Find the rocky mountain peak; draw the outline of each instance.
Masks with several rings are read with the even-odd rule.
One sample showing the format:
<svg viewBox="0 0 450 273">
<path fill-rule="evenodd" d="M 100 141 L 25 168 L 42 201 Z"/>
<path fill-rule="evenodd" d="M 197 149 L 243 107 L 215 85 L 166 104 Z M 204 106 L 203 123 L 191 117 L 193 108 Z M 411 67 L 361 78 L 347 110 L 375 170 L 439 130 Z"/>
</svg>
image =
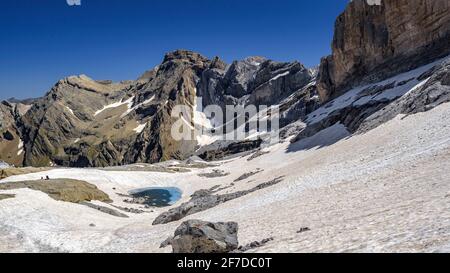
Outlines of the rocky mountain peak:
<svg viewBox="0 0 450 273">
<path fill-rule="evenodd" d="M 156 67 L 143 73 L 138 79 L 138 81 L 147 81 L 154 78 L 155 77 L 157 72 L 159 68 L 159 66 Z"/>
<path fill-rule="evenodd" d="M 163 63 L 166 63 L 171 61 L 175 61 L 179 60 L 180 61 L 184 61 L 192 63 L 203 63 L 208 62 L 208 59 L 200 54 L 192 51 L 186 50 L 178 50 L 167 53 L 164 58 Z"/>
<path fill-rule="evenodd" d="M 251 56 L 246 58 L 242 61 L 244 62 L 251 65 L 255 66 L 259 66 L 260 65 L 264 62 L 268 60 L 267 58 L 260 56 Z"/>
<path fill-rule="evenodd" d="M 366 4 L 371 5 L 381 5 L 381 1 L 383 0 L 352 0 L 349 2 L 354 2 L 352 1 L 359 2 L 357 1 L 362 2 L 366 2 Z"/>
<path fill-rule="evenodd" d="M 210 69 L 214 69 L 225 70 L 227 66 L 227 65 L 221 58 L 217 56 L 215 57 L 214 57 L 211 63 L 210 68 Z"/>
<path fill-rule="evenodd" d="M 248 86 L 250 82 L 254 77 L 260 66 L 266 59 L 262 57 L 250 57 L 239 61 L 235 61 L 229 66 L 223 79 L 224 85 L 231 86 L 225 94 L 235 97 L 241 97 L 248 94 Z"/>
<path fill-rule="evenodd" d="M 70 86 L 81 89 L 86 90 L 93 92 L 102 93 L 106 94 L 115 92 L 126 88 L 134 82 L 130 81 L 124 81 L 116 83 L 110 80 L 94 80 L 86 75 L 82 74 L 77 76 L 70 76 L 59 81 L 55 88 L 66 88 L 67 85 Z"/>
</svg>

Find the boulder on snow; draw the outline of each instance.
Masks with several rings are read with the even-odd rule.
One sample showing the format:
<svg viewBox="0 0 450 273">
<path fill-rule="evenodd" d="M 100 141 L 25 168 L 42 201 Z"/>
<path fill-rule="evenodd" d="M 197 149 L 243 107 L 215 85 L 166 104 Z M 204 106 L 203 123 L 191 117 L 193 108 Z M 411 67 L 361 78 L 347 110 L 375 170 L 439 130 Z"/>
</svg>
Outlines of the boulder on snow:
<svg viewBox="0 0 450 273">
<path fill-rule="evenodd" d="M 234 222 L 218 223 L 207 222 L 199 220 L 190 220 L 182 223 L 176 230 L 173 237 L 166 240 L 161 246 L 161 248 L 172 244 L 173 253 L 227 253 L 236 250 L 238 247 L 238 239 L 237 235 L 238 229 L 238 224 Z"/>
</svg>

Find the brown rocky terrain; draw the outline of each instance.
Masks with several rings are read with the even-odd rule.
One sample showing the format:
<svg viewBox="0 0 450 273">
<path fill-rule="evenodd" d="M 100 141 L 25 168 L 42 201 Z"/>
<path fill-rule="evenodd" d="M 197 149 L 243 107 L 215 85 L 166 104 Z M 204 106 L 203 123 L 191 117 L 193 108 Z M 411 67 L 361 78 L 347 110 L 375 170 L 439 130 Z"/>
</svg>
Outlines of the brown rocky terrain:
<svg viewBox="0 0 450 273">
<path fill-rule="evenodd" d="M 15 196 L 16 195 L 6 194 L 0 194 L 0 201 L 3 200 L 11 198 L 14 198 Z"/>
<path fill-rule="evenodd" d="M 7 168 L 0 169 L 0 179 L 3 179 L 11 176 L 27 174 L 31 173 L 35 173 L 45 171 L 52 169 L 43 167 L 39 168 L 31 167 L 20 167 L 16 168 L 12 167 L 13 168 L 9 167 Z"/>
<path fill-rule="evenodd" d="M 49 180 L 28 181 L 9 183 L 0 183 L 0 190 L 11 190 L 25 188 L 44 192 L 54 199 L 60 201 L 79 203 L 85 201 L 89 201 L 96 200 L 104 202 L 110 202 L 108 195 L 101 191 L 95 186 L 86 182 L 72 179 L 55 179 Z"/>
</svg>

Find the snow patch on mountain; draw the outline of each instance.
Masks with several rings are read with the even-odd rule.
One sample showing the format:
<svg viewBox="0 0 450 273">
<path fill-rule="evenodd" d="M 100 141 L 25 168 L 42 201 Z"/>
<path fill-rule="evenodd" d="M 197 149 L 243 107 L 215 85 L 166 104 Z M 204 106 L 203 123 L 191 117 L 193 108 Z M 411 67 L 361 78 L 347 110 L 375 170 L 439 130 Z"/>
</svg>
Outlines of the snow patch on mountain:
<svg viewBox="0 0 450 273">
<path fill-rule="evenodd" d="M 196 97 L 195 102 L 193 106 L 194 111 L 193 114 L 193 123 L 197 129 L 197 133 L 196 137 L 197 143 L 200 147 L 204 146 L 209 145 L 220 139 L 220 137 L 212 135 L 210 131 L 216 127 L 213 124 L 215 120 L 210 120 L 203 111 L 202 99 L 200 97 Z"/>
<path fill-rule="evenodd" d="M 74 112 L 70 107 L 66 106 L 64 107 L 68 110 L 66 111 L 70 111 L 68 112 L 70 113 L 74 116 L 75 116 Z"/>
<path fill-rule="evenodd" d="M 22 154 L 24 150 L 23 151 L 24 144 L 22 140 L 20 138 L 18 146 L 18 150 L 17 154 L 18 156 Z"/>
<path fill-rule="evenodd" d="M 154 94 L 153 96 L 146 100 L 132 107 L 129 107 L 126 112 L 121 115 L 122 118 L 126 116 L 130 113 L 139 108 L 140 107 L 144 106 L 148 104 L 154 100 L 155 96 Z"/>
<path fill-rule="evenodd" d="M 366 0 L 366 2 L 370 5 L 381 5 L 381 0 Z"/>
<path fill-rule="evenodd" d="M 94 115 L 95 116 L 99 115 L 101 113 L 107 109 L 121 107 L 119 106 L 126 105 L 128 106 L 128 109 L 130 109 L 132 108 L 132 104 L 134 99 L 134 96 L 124 101 L 122 100 L 118 102 L 112 103 L 103 107 L 103 108 L 95 112 Z"/>
<path fill-rule="evenodd" d="M 143 131 L 146 126 L 146 123 L 142 124 L 139 125 L 135 128 L 132 130 L 139 134 L 140 133 Z"/>
<path fill-rule="evenodd" d="M 290 74 L 289 70 L 288 72 L 287 70 L 286 72 L 279 74 L 272 78 L 270 81 L 274 81 L 282 77 L 284 77 Z"/>
</svg>

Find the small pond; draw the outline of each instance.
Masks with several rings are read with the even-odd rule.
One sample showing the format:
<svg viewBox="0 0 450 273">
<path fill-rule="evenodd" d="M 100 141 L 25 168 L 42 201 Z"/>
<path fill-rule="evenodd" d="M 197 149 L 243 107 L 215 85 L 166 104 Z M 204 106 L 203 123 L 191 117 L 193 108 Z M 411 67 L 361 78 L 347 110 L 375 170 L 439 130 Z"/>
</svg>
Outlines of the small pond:
<svg viewBox="0 0 450 273">
<path fill-rule="evenodd" d="M 181 199 L 182 195 L 182 191 L 178 188 L 174 187 L 151 187 L 147 188 L 136 189 L 131 191 L 128 193 L 134 198 L 138 198 L 143 200 L 142 203 L 146 205 L 157 207 L 161 207 L 170 206 L 174 204 Z"/>
</svg>

